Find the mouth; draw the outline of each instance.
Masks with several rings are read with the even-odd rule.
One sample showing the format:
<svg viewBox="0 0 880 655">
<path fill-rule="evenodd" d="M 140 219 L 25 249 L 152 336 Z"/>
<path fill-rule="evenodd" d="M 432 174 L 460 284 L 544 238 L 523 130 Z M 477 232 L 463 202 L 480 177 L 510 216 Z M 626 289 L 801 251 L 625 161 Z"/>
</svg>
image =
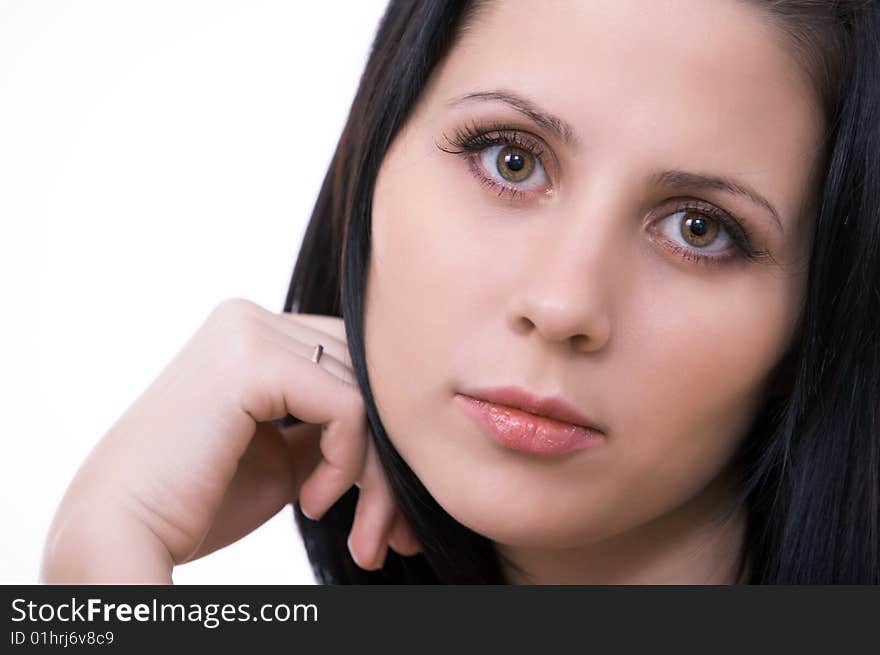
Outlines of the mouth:
<svg viewBox="0 0 880 655">
<path fill-rule="evenodd" d="M 560 397 L 539 397 L 519 387 L 495 387 L 489 388 L 464 390 L 455 397 L 468 415 L 475 420 L 493 440 L 508 448 L 539 455 L 558 455 L 596 446 L 605 442 L 606 436 L 604 427 L 588 418 Z"/>
</svg>

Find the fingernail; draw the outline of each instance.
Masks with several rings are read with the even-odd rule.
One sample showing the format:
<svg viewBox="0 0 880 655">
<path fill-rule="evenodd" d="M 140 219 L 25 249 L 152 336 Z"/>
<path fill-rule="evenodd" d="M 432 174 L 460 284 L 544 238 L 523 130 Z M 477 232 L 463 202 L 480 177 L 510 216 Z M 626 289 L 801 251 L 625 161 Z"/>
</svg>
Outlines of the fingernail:
<svg viewBox="0 0 880 655">
<path fill-rule="evenodd" d="M 301 513 L 309 519 L 313 521 L 315 521 L 319 520 L 320 516 L 314 516 L 308 512 L 306 510 L 302 504 L 300 504 L 300 509 Z"/>
<path fill-rule="evenodd" d="M 351 557 L 357 565 L 361 568 L 365 568 L 358 560 L 354 553 L 352 546 L 351 539 L 351 534 L 348 535 L 347 542 L 347 547 Z"/>
</svg>

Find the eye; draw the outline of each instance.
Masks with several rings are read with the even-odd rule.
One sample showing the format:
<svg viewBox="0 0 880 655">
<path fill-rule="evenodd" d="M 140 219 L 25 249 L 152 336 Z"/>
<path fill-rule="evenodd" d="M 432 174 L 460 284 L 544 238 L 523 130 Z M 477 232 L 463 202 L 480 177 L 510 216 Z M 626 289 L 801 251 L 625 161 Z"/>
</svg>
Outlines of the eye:
<svg viewBox="0 0 880 655">
<path fill-rule="evenodd" d="M 687 248 L 692 248 L 704 253 L 715 254 L 727 252 L 734 241 L 720 220 L 703 211 L 687 208 L 673 213 L 660 221 L 662 234 L 673 242 Z"/>
<path fill-rule="evenodd" d="M 709 265 L 724 264 L 740 259 L 757 262 L 775 263 L 773 255 L 768 251 L 755 247 L 753 236 L 742 221 L 727 211 L 705 202 L 686 198 L 672 212 L 651 223 L 649 230 L 661 237 L 667 249 L 687 260 Z"/>
<path fill-rule="evenodd" d="M 538 156 L 527 149 L 507 144 L 488 146 L 479 152 L 479 159 L 482 167 L 488 174 L 493 181 L 503 186 L 514 186 L 517 190 L 527 192 L 546 187 L 549 183 L 548 176 Z"/>
<path fill-rule="evenodd" d="M 500 197 L 508 197 L 512 200 L 526 200 L 553 193 L 553 186 L 546 168 L 546 151 L 542 140 L 530 133 L 504 124 L 495 123 L 483 126 L 474 123 L 455 130 L 451 136 L 442 134 L 452 149 L 436 143 L 440 150 L 463 157 L 469 171 L 480 184 L 494 192 Z"/>
</svg>

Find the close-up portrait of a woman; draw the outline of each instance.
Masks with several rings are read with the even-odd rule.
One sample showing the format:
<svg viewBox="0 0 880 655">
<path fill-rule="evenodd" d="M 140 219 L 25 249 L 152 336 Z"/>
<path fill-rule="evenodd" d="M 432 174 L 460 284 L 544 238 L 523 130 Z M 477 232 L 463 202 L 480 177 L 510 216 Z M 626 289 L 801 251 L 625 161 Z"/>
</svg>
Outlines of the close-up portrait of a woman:
<svg viewBox="0 0 880 655">
<path fill-rule="evenodd" d="M 46 534 L 40 577 L 45 582 L 171 582 L 174 568 L 233 543 L 285 508 L 319 584 L 879 584 L 880 569 L 880 3 L 870 0 L 461 0 L 390 0 L 374 32 L 362 74 L 293 260 L 284 306 L 268 307 L 230 291 L 80 463 Z"/>
</svg>

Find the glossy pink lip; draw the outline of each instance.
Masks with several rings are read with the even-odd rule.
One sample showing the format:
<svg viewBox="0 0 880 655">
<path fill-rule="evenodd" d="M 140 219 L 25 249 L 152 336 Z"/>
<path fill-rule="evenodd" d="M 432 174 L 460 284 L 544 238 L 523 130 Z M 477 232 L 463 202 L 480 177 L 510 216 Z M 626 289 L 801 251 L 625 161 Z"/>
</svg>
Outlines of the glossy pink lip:
<svg viewBox="0 0 880 655">
<path fill-rule="evenodd" d="M 512 387 L 497 387 L 490 389 L 470 389 L 456 396 L 463 408 L 496 441 L 507 447 L 526 452 L 545 455 L 562 454 L 601 444 L 605 441 L 605 434 L 601 429 L 560 398 L 539 398 L 520 388 Z"/>
<path fill-rule="evenodd" d="M 559 397 L 545 397 L 537 396 L 520 387 L 512 386 L 463 389 L 460 394 L 473 398 L 518 409 L 540 416 L 548 417 L 556 420 L 592 429 L 603 433 L 608 431 L 602 425 L 585 416 L 563 399 Z"/>
</svg>

